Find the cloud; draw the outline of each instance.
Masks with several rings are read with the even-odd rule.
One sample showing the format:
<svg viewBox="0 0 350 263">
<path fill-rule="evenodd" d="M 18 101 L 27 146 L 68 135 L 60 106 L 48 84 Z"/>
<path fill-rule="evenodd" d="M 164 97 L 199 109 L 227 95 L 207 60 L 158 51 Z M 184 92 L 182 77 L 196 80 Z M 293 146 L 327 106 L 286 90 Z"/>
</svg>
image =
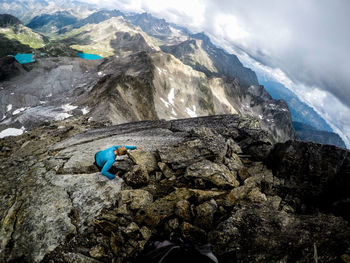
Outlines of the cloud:
<svg viewBox="0 0 350 263">
<path fill-rule="evenodd" d="M 349 53 L 350 36 L 347 32 L 350 27 L 350 20 L 347 15 L 350 8 L 350 1 L 344 0 L 325 1 L 309 0 L 282 1 L 278 0 L 252 0 L 248 1 L 234 0 L 191 0 L 169 0 L 165 1 L 157 0 L 148 1 L 142 0 L 106 0 L 102 1 L 86 0 L 92 2 L 126 11 L 148 12 L 160 18 L 164 18 L 171 22 L 185 26 L 193 31 L 205 31 L 216 40 L 217 44 L 224 46 L 228 49 L 232 46 L 237 46 L 244 50 L 257 60 L 272 68 L 281 70 L 294 85 L 295 90 L 305 101 L 307 96 L 309 104 L 319 112 L 337 130 L 341 129 L 343 135 L 350 136 L 350 116 L 349 112 L 350 100 L 350 51 Z M 326 96 L 321 100 L 315 96 L 321 94 Z M 339 110 L 338 114 L 334 109 Z"/>
</svg>

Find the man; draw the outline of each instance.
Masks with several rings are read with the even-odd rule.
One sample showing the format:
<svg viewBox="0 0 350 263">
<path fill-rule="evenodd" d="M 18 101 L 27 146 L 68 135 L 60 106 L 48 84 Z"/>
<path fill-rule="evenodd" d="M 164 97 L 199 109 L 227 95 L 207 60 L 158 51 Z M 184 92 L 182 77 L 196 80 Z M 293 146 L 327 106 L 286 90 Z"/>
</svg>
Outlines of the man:
<svg viewBox="0 0 350 263">
<path fill-rule="evenodd" d="M 97 152 L 95 155 L 95 163 L 94 163 L 99 169 L 99 170 L 102 174 L 110 179 L 115 179 L 116 177 L 119 178 L 118 173 L 116 174 L 115 175 L 109 172 L 117 156 L 125 155 L 128 149 L 129 150 L 140 149 L 140 147 L 132 146 L 113 146 L 101 151 Z"/>
</svg>

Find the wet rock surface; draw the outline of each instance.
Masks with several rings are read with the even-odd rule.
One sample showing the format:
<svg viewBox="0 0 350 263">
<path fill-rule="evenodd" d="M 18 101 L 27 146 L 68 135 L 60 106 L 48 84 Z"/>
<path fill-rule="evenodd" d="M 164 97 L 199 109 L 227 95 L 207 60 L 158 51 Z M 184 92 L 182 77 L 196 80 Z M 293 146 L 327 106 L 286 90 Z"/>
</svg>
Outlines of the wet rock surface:
<svg viewBox="0 0 350 263">
<path fill-rule="evenodd" d="M 146 121 L 94 129 L 83 121 L 70 122 L 70 128 L 62 132 L 56 127 L 68 124 L 63 122 L 37 129 L 15 138 L 11 137 L 0 140 L 0 262 L 132 262 L 151 250 L 156 241 L 169 240 L 178 240 L 197 245 L 210 244 L 213 252 L 221 262 L 327 262 L 346 262 L 350 255 L 350 229 L 348 213 L 349 187 L 349 152 L 339 148 L 295 141 L 274 145 L 270 143 L 268 134 L 254 126 L 254 121 L 234 115 L 225 115 L 170 121 Z M 99 174 L 92 163 L 95 152 L 113 145 L 139 145 L 142 150 L 129 151 L 128 156 L 115 160 L 114 169 L 120 173 L 122 179 L 110 180 Z"/>
</svg>

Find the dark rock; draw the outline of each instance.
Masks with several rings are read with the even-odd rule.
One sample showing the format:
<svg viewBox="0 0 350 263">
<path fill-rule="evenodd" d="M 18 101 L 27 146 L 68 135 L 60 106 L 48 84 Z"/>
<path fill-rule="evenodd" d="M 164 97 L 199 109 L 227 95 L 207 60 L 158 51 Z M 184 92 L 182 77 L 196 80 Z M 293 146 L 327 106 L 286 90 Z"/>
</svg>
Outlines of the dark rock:
<svg viewBox="0 0 350 263">
<path fill-rule="evenodd" d="M 203 229 L 210 229 L 213 227 L 213 223 L 214 215 L 217 210 L 217 204 L 214 199 L 210 201 L 206 202 L 196 207 L 196 217 L 194 221 L 194 224 L 199 227 Z"/>
<path fill-rule="evenodd" d="M 258 260 L 260 262 L 279 262 L 287 260 L 287 262 L 314 262 L 314 244 L 317 248 L 318 254 L 318 260 L 324 262 L 330 262 L 335 261 L 348 248 L 350 229 L 348 223 L 341 218 L 330 215 L 319 214 L 299 216 L 275 210 L 267 206 L 248 204 L 234 208 L 231 216 L 218 226 L 217 230 L 210 233 L 209 240 L 213 246 L 214 254 L 220 257 L 233 257 L 239 262 L 253 262 Z"/>
<path fill-rule="evenodd" d="M 218 164 L 211 162 L 207 160 L 203 160 L 203 161 L 195 163 L 186 168 L 185 178 L 191 181 L 199 181 L 204 183 L 208 183 L 217 187 L 222 188 L 229 188 L 238 187 L 239 183 L 236 178 L 235 173 L 231 172 L 226 166 L 222 164 Z"/>
<path fill-rule="evenodd" d="M 187 222 L 183 222 L 180 227 L 181 235 L 184 239 L 184 240 L 189 242 L 193 244 L 206 244 L 207 242 L 207 237 L 206 232 L 202 229 L 191 224 Z"/>
<path fill-rule="evenodd" d="M 181 200 L 176 203 L 175 213 L 176 215 L 177 216 L 183 220 L 186 221 L 190 222 L 191 218 L 191 210 L 190 203 L 186 200 Z"/>
<path fill-rule="evenodd" d="M 148 184 L 150 179 L 147 171 L 144 167 L 137 165 L 135 165 L 130 172 L 129 172 L 123 176 L 124 180 L 125 180 L 126 184 L 137 188 L 145 186 Z"/>
<path fill-rule="evenodd" d="M 0 58 L 0 81 L 6 80 L 7 79 L 13 76 L 15 76 L 25 71 L 22 65 L 18 63 L 14 57 L 10 57 L 6 56 L 7 57 Z"/>
<path fill-rule="evenodd" d="M 305 204 L 310 209 L 316 207 L 328 212 L 331 212 L 350 220 L 350 202 L 348 201 L 350 197 L 350 174 L 349 170 L 350 164 L 350 155 L 348 150 L 338 148 L 334 146 L 294 141 L 290 141 L 284 144 L 276 144 L 269 157 L 267 163 L 272 168 L 274 176 L 283 180 L 284 184 L 276 187 L 276 193 L 285 200 L 288 197 L 296 210 L 301 210 L 301 204 Z M 299 205 L 291 200 L 297 199 L 301 201 Z"/>
<path fill-rule="evenodd" d="M 174 192 L 166 196 L 155 201 L 142 209 L 140 209 L 137 213 L 135 220 L 140 223 L 143 222 L 152 227 L 156 227 L 165 219 L 175 214 L 176 203 L 181 200 L 186 200 L 192 196 L 189 190 L 185 189 L 177 189 Z"/>
</svg>

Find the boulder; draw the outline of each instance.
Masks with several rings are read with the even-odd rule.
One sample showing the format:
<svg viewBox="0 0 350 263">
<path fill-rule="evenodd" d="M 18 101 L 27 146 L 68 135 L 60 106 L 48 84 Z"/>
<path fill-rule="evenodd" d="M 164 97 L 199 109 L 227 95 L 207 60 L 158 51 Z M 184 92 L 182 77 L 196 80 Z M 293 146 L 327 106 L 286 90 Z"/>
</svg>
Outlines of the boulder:
<svg viewBox="0 0 350 263">
<path fill-rule="evenodd" d="M 255 262 L 258 258 L 260 262 L 296 262 L 300 261 L 307 262 L 314 262 L 315 248 L 315 244 L 317 248 L 319 262 L 330 262 L 334 261 L 347 250 L 349 239 L 350 229 L 347 222 L 339 217 L 317 213 L 313 215 L 295 215 L 281 211 L 277 211 L 270 206 L 266 206 L 263 204 L 251 203 L 246 203 L 234 208 L 230 217 L 218 225 L 215 231 L 210 232 L 209 237 L 209 241 L 213 247 L 214 254 L 220 257 L 229 257 L 235 255 L 237 262 Z M 330 240 L 336 240 L 334 243 Z"/>
<path fill-rule="evenodd" d="M 204 160 L 193 164 L 187 168 L 185 174 L 185 178 L 191 181 L 195 181 L 204 182 L 204 184 L 208 183 L 214 186 L 221 188 L 231 188 L 238 187 L 239 183 L 234 173 L 231 172 L 225 165 L 221 164 L 214 163 L 208 160 Z"/>
<path fill-rule="evenodd" d="M 284 144 L 276 144 L 274 148 L 271 152 L 267 160 L 267 164 L 272 170 L 275 178 L 283 180 L 283 184 L 275 186 L 274 193 L 285 199 L 288 195 L 290 205 L 298 210 L 302 209 L 302 204 L 307 209 L 311 210 L 315 207 L 324 211 L 334 213 L 350 220 L 350 190 L 350 178 L 349 174 L 350 160 L 350 155 L 348 150 L 329 145 L 325 145 L 295 141 L 289 141 Z M 296 202 L 297 199 L 301 201 Z"/>
<path fill-rule="evenodd" d="M 158 168 L 156 156 L 151 152 L 147 151 L 139 150 L 136 150 L 132 151 L 128 151 L 128 155 L 133 162 L 137 165 L 143 166 L 147 171 L 149 173 L 157 169 Z"/>
<path fill-rule="evenodd" d="M 181 200 L 186 200 L 192 196 L 189 190 L 185 189 L 176 189 L 175 191 L 168 195 L 155 201 L 139 210 L 138 211 L 135 220 L 136 222 L 141 223 L 143 222 L 152 227 L 156 227 L 165 219 L 175 214 L 176 203 Z"/>
<path fill-rule="evenodd" d="M 150 178 L 147 171 L 143 166 L 135 165 L 131 170 L 130 172 L 126 173 L 123 177 L 127 185 L 137 188 L 139 188 L 148 185 Z"/>
<path fill-rule="evenodd" d="M 164 163 L 160 162 L 158 162 L 158 166 L 160 170 L 161 170 L 165 177 L 169 179 L 173 177 L 174 175 L 173 171 Z"/>
<path fill-rule="evenodd" d="M 131 210 L 137 210 L 144 206 L 145 206 L 153 202 L 153 197 L 148 191 L 137 189 L 133 190 L 125 190 L 121 191 L 121 198 L 119 202 L 119 207 L 123 207 L 125 204 L 129 206 Z"/>
<path fill-rule="evenodd" d="M 210 130 L 203 128 L 195 131 L 192 130 L 192 136 L 190 140 L 174 146 L 160 148 L 158 151 L 162 162 L 166 163 L 171 165 L 171 168 L 176 169 L 185 168 L 190 165 L 196 162 L 208 159 L 218 162 L 222 162 L 224 156 L 225 156 L 227 148 L 225 140 L 221 135 L 214 133 L 209 129 Z M 203 132 L 208 136 L 200 136 Z"/>
</svg>

